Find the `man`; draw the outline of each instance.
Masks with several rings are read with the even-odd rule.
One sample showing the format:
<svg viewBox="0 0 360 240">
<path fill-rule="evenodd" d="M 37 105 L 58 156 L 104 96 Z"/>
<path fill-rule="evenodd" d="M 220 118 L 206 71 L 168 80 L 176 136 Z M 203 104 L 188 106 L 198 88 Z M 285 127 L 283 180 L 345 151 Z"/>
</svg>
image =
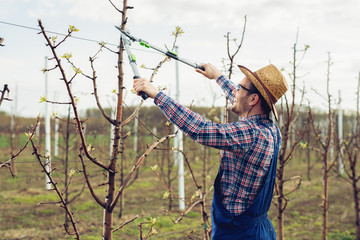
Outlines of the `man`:
<svg viewBox="0 0 360 240">
<path fill-rule="evenodd" d="M 269 113 L 272 112 L 277 120 L 278 116 L 274 103 L 288 90 L 287 82 L 280 71 L 272 64 L 253 72 L 243 66 L 238 66 L 245 76 L 238 85 L 228 80 L 212 64 L 203 64 L 205 71 L 199 69 L 195 70 L 210 79 L 214 79 L 223 90 L 232 104 L 231 110 L 242 118 L 238 122 L 221 124 L 208 121 L 200 115 L 177 103 L 165 94 L 159 91 L 145 79 L 134 79 L 134 89 L 138 95 L 142 91 L 148 94 L 171 122 L 178 126 L 186 135 L 201 144 L 224 150 L 216 179 L 214 183 L 215 188 L 212 205 L 212 239 L 216 240 L 255 239 L 276 239 L 275 229 L 266 215 L 270 207 L 276 174 L 277 158 L 281 141 L 279 129 L 269 118 Z"/>
</svg>

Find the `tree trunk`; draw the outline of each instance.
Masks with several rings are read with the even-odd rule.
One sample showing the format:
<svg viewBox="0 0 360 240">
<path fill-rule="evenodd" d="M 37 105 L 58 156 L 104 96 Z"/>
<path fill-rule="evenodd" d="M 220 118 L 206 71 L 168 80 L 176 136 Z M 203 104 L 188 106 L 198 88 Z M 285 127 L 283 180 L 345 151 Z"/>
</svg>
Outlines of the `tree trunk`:
<svg viewBox="0 0 360 240">
<path fill-rule="evenodd" d="M 120 142 L 120 152 L 121 156 L 120 169 L 120 186 L 123 184 L 124 180 L 124 162 L 125 158 L 124 151 L 125 150 L 124 145 L 124 139 L 121 139 Z M 119 220 L 122 216 L 124 207 L 124 193 L 120 196 L 119 203 L 119 212 L 118 216 Z M 121 136 L 123 133 L 123 129 L 121 129 Z"/>
<path fill-rule="evenodd" d="M 114 132 L 114 142 L 110 162 L 108 174 L 108 186 L 107 195 L 105 201 L 104 217 L 103 234 L 103 240 L 112 240 L 113 214 L 113 209 L 111 206 L 114 200 L 115 190 L 116 185 L 115 178 L 116 168 L 119 151 L 120 142 L 121 134 L 121 128 L 118 126 L 116 126 Z M 123 68 L 123 43 L 120 35 L 120 46 L 118 54 L 118 96 L 116 118 L 116 123 L 120 124 L 122 120 L 123 92 L 123 77 L 124 73 Z M 127 0 L 123 0 L 123 3 L 121 29 L 125 29 L 127 19 L 127 15 L 126 17 L 128 7 L 127 4 Z"/>
<path fill-rule="evenodd" d="M 311 180 L 311 152 L 309 146 L 306 150 L 307 166 L 307 178 L 310 182 Z M 310 139 L 311 141 L 310 132 L 310 128 L 309 126 L 306 134 L 307 143 L 310 147 Z M 308 119 L 308 124 L 310 120 L 311 119 Z"/>
<path fill-rule="evenodd" d="M 280 167 L 278 170 L 278 200 L 277 198 L 278 206 L 277 212 L 278 232 L 278 238 L 279 240 L 283 240 L 284 238 L 284 224 L 283 207 L 284 203 L 283 202 L 283 173 L 284 169 L 280 162 Z"/>
<path fill-rule="evenodd" d="M 357 182 L 353 180 L 353 185 L 352 183 L 353 191 L 353 195 L 355 206 L 354 205 L 355 211 L 355 215 L 356 223 L 355 221 L 356 229 L 356 239 L 359 240 L 360 240 L 360 217 L 359 213 L 360 209 L 359 202 L 359 190 L 356 183 L 358 183 Z M 353 171 L 354 180 L 356 177 L 356 173 L 355 169 L 352 169 Z"/>
<path fill-rule="evenodd" d="M 322 187 L 324 188 L 323 191 L 323 226 L 322 235 L 322 239 L 325 240 L 327 239 L 327 221 L 328 203 L 328 182 L 327 163 L 328 159 L 327 158 L 328 154 L 325 154 L 324 158 L 323 181 L 324 186 Z"/>
<path fill-rule="evenodd" d="M 112 236 L 113 216 L 113 208 L 111 208 L 111 206 L 114 200 L 115 192 L 115 188 L 116 184 L 115 179 L 116 168 L 118 152 L 120 140 L 120 128 L 116 126 L 114 133 L 114 140 L 113 151 L 109 168 L 108 175 L 108 184 L 107 195 L 105 201 L 104 216 L 103 237 L 104 240 L 112 240 Z"/>
<path fill-rule="evenodd" d="M 284 177 L 285 163 L 285 159 L 287 148 L 289 132 L 289 123 L 285 122 L 284 123 L 285 128 L 284 132 L 283 141 L 281 150 L 279 158 L 277 173 L 277 178 L 278 182 L 277 183 L 278 199 L 277 210 L 278 232 L 278 236 L 279 240 L 283 240 L 284 238 L 284 217 L 283 213 L 285 209 L 286 205 L 286 203 L 284 197 Z"/>
<path fill-rule="evenodd" d="M 69 106 L 68 110 L 68 114 L 66 126 L 65 151 L 65 172 L 64 170 L 65 178 L 65 190 L 66 188 L 65 195 L 65 201 L 67 204 L 68 200 L 68 168 L 69 148 L 70 130 L 70 117 L 71 107 Z M 69 217 L 66 211 L 65 214 L 65 227 L 67 227 L 69 222 Z"/>
</svg>

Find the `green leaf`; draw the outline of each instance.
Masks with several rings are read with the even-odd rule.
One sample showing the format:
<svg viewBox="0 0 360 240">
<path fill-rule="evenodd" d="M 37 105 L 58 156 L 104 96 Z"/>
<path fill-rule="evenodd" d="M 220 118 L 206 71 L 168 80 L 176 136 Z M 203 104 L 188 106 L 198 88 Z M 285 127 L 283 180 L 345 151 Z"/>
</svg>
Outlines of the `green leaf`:
<svg viewBox="0 0 360 240">
<path fill-rule="evenodd" d="M 301 149 L 306 149 L 307 147 L 307 142 L 303 143 L 305 142 L 301 142 L 300 141 L 299 146 Z"/>
<path fill-rule="evenodd" d="M 47 100 L 45 95 L 43 95 L 40 99 L 39 103 L 46 102 Z"/>
<path fill-rule="evenodd" d="M 80 30 L 75 27 L 75 26 L 69 25 L 69 32 L 77 32 Z"/>
<path fill-rule="evenodd" d="M 170 192 L 165 192 L 163 195 L 163 199 L 165 199 L 169 198 L 170 194 Z"/>
<path fill-rule="evenodd" d="M 30 140 L 35 136 L 33 135 L 31 134 L 33 133 L 27 132 L 29 133 L 25 132 L 26 137 Z"/>
<path fill-rule="evenodd" d="M 72 67 L 73 70 L 78 74 L 82 73 L 83 72 L 79 69 L 81 68 L 78 68 Z"/>
<path fill-rule="evenodd" d="M 58 36 L 55 36 L 51 37 L 51 39 L 54 43 L 55 42 Z"/>
<path fill-rule="evenodd" d="M 68 61 L 71 57 L 72 59 L 72 53 L 65 53 L 60 57 L 67 59 Z"/>
<path fill-rule="evenodd" d="M 176 26 L 175 29 L 176 30 L 172 32 L 172 35 L 176 37 L 181 35 L 185 32 L 184 31 L 180 26 Z"/>
</svg>

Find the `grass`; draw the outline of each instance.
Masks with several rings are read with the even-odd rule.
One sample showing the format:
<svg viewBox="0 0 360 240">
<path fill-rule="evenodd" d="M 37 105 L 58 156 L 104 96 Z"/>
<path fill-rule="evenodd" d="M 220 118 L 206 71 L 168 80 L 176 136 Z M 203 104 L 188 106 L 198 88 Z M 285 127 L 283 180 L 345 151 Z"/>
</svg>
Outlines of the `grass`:
<svg viewBox="0 0 360 240">
<path fill-rule="evenodd" d="M 25 192 L 22 194 L 17 194 L 13 196 L 6 200 L 10 200 L 13 204 L 17 204 L 21 205 L 26 204 L 32 204 L 30 205 L 40 204 L 46 202 L 57 202 L 59 201 L 58 196 L 54 194 L 50 194 L 44 193 L 44 194 L 28 195 L 25 190 Z"/>
<path fill-rule="evenodd" d="M 66 234 L 63 226 L 65 219 L 65 214 L 62 208 L 57 204 L 58 198 L 54 192 L 45 190 L 45 178 L 38 163 L 31 154 L 30 148 L 16 160 L 17 177 L 13 179 L 6 169 L 0 169 L 0 239 L 74 239 Z M 162 152 L 154 152 L 148 156 L 140 169 L 138 179 L 124 191 L 124 206 L 121 218 L 118 218 L 120 203 L 116 206 L 114 214 L 114 228 L 138 215 L 136 220 L 114 233 L 114 239 L 139 239 L 139 224 L 157 218 L 154 227 L 157 232 L 150 239 L 202 239 L 202 219 L 199 207 L 195 208 L 178 223 L 174 224 L 172 219 L 178 219 L 181 213 L 177 208 L 178 201 L 173 201 L 171 210 L 166 213 L 163 209 L 168 209 L 168 199 L 163 199 L 163 193 L 167 191 L 154 173 L 150 167 L 161 163 Z M 322 191 L 321 178 L 321 165 L 317 163 L 312 171 L 312 181 L 303 179 L 301 187 L 295 192 L 288 196 L 289 200 L 285 215 L 285 238 L 297 240 L 308 239 L 321 239 L 322 219 L 321 198 Z M 351 187 L 343 178 L 332 175 L 329 182 L 329 196 L 328 239 L 355 239 L 354 218 Z M 102 229 L 103 210 L 90 196 L 89 191 L 85 188 L 81 195 L 70 204 L 71 209 L 82 237 L 81 239 L 101 239 Z M 102 185 L 105 181 L 104 172 L 88 162 L 90 177 L 96 193 L 101 199 L 105 199 L 107 189 Z M 202 183 L 202 152 L 199 148 L 187 153 L 195 174 L 200 184 Z M 306 172 L 306 165 L 296 154 L 286 169 L 287 177 L 298 175 L 304 176 Z M 217 150 L 212 150 L 209 160 L 213 166 L 207 175 L 207 189 L 211 186 L 217 172 L 218 154 Z M 84 184 L 84 179 L 80 172 L 73 177 L 69 190 L 71 200 L 80 192 Z M 64 183 L 63 162 L 54 160 L 52 166 L 58 169 L 53 174 L 59 188 L 64 190 Z M 185 179 L 187 201 L 192 195 L 196 189 L 187 169 Z M 81 170 L 81 165 L 76 157 L 75 148 L 69 169 Z M 273 204 L 268 214 L 277 231 L 276 209 Z M 210 210 L 212 194 L 208 195 L 206 206 L 206 212 L 210 215 Z M 129 157 L 124 163 L 127 169 L 131 169 L 134 159 Z M 174 192 L 178 192 L 176 179 L 172 184 Z M 144 235 L 149 229 L 150 225 L 145 223 L 143 230 Z M 288 183 L 285 187 L 289 190 L 294 187 L 295 183 Z M 134 156 L 130 149 L 126 151 L 127 156 Z M 104 155 L 98 159 L 105 159 L 108 152 L 104 151 Z M 7 154 L 8 150 L 3 148 L 3 155 Z M 178 173 L 173 168 L 173 178 Z M 194 148 L 190 141 L 187 146 Z"/>
</svg>

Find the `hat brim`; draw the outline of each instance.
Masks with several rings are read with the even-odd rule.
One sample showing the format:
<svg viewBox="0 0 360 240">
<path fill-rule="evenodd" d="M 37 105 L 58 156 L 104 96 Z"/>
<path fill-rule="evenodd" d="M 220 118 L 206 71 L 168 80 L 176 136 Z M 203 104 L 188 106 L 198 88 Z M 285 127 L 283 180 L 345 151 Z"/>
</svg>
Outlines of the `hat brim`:
<svg viewBox="0 0 360 240">
<path fill-rule="evenodd" d="M 278 113 L 276 108 L 275 105 L 271 99 L 271 97 L 263 86 L 261 82 L 258 78 L 256 74 L 244 66 L 240 65 L 238 65 L 238 66 L 245 76 L 251 81 L 262 96 L 265 100 L 273 113 L 276 120 L 278 121 Z"/>
</svg>

